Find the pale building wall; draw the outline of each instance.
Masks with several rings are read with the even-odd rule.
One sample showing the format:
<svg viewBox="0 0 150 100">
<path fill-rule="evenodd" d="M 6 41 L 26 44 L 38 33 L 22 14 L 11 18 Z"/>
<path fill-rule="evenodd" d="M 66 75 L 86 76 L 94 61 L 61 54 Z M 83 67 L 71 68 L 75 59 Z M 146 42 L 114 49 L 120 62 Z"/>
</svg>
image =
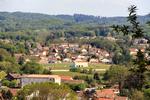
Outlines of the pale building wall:
<svg viewBox="0 0 150 100">
<path fill-rule="evenodd" d="M 21 87 L 25 87 L 23 86 L 33 83 L 38 83 L 47 82 L 51 82 L 58 83 L 60 86 L 61 82 L 61 78 L 51 78 L 53 77 L 48 78 L 50 77 L 44 78 L 40 77 L 40 78 L 35 77 L 37 78 L 27 77 L 22 77 L 21 80 Z"/>
<path fill-rule="evenodd" d="M 88 67 L 88 65 L 89 67 L 88 62 L 74 62 L 74 67 Z"/>
</svg>

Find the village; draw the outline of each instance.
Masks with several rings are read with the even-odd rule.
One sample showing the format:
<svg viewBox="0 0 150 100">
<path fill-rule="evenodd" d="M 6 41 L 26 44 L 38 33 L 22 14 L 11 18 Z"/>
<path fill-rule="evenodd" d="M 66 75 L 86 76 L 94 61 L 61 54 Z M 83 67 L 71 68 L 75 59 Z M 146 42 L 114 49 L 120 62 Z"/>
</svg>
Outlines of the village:
<svg viewBox="0 0 150 100">
<path fill-rule="evenodd" d="M 70 69 L 78 68 L 82 69 L 81 71 L 85 70 L 90 71 L 91 64 L 94 64 L 104 66 L 102 67 L 96 67 L 98 66 L 92 67 L 92 73 L 95 75 L 94 73 L 96 73 L 100 71 L 104 71 L 108 70 L 111 65 L 113 65 L 112 59 L 113 55 L 113 53 L 100 48 L 93 47 L 89 44 L 81 45 L 74 43 L 75 44 L 69 43 L 53 44 L 48 47 L 49 46 L 42 46 L 41 44 L 37 43 L 37 47 L 33 49 L 30 50 L 30 56 L 35 57 L 38 59 L 38 63 L 42 65 L 48 65 L 45 68 L 52 71 L 57 72 L 62 72 L 62 74 L 55 74 L 51 75 L 45 74 L 24 74 L 8 73 L 5 78 L 10 81 L 17 81 L 17 84 L 9 89 L 14 96 L 16 96 L 18 91 L 26 85 L 33 83 L 50 82 L 56 83 L 60 85 L 61 84 L 84 84 L 86 80 L 80 79 L 76 79 L 75 76 L 65 74 L 65 73 L 69 73 Z M 101 84 L 102 85 L 97 85 L 90 87 L 85 88 L 84 90 L 80 90 L 76 91 L 77 97 L 78 95 L 78 100 L 82 100 L 82 96 L 84 96 L 86 92 L 90 98 L 93 100 L 129 100 L 128 97 L 117 95 L 120 93 L 118 84 L 113 85 L 112 87 L 106 88 L 105 89 L 105 85 Z M 146 51 L 145 48 L 148 46 L 147 41 L 149 40 L 144 39 L 134 40 L 134 46 L 139 48 L 137 48 L 133 47 L 129 49 L 131 57 L 136 57 L 136 55 L 138 51 L 138 49 L 141 48 L 141 51 L 145 53 L 145 58 L 150 59 L 149 55 Z M 20 59 L 19 58 L 24 56 L 24 54 L 15 54 L 16 59 Z M 26 96 L 27 100 L 31 100 L 34 96 L 34 94 L 33 94 Z M 30 62 L 30 59 L 26 58 L 24 62 Z M 0 85 L 1 88 L 5 88 L 2 84 L 1 82 Z M 1 99 L 2 100 L 3 100 L 2 95 L 0 95 Z M 105 66 L 106 64 L 107 68 L 105 70 Z M 76 71 L 80 74 L 81 72 Z M 71 73 L 75 73 L 74 71 Z M 63 65 L 66 64 L 68 65 Z M 65 67 L 60 67 L 63 66 Z M 92 92 L 95 91 L 94 93 Z"/>
</svg>

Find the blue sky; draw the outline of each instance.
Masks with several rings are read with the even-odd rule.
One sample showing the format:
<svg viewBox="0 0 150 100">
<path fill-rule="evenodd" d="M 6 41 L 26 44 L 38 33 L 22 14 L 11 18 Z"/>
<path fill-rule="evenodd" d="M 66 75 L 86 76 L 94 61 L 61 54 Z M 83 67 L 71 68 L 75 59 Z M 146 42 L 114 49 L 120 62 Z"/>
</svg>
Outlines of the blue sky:
<svg viewBox="0 0 150 100">
<path fill-rule="evenodd" d="M 84 14 L 94 15 L 99 16 L 127 16 L 128 13 L 127 8 L 129 5 L 133 4 L 137 5 L 138 9 L 139 9 L 138 12 L 139 15 L 144 15 L 150 13 L 150 0 L 0 0 L 0 11 L 7 11 L 12 12 L 16 11 L 29 12 L 43 13 L 52 15 L 63 14 L 67 14 L 71 15 L 75 13 Z"/>
</svg>

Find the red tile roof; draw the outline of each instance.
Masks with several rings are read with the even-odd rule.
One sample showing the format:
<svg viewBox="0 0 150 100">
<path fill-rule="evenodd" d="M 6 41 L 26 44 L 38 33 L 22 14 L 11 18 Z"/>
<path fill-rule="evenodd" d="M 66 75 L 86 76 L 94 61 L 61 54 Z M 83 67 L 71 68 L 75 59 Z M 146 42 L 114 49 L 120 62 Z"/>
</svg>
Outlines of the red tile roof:
<svg viewBox="0 0 150 100">
<path fill-rule="evenodd" d="M 128 100 L 128 98 L 126 97 L 117 96 L 116 98 L 115 96 L 115 100 Z"/>
<path fill-rule="evenodd" d="M 96 97 L 100 98 L 113 99 L 115 97 L 115 93 L 114 93 L 113 89 L 105 89 L 101 90 L 97 90 L 96 93 Z"/>
<path fill-rule="evenodd" d="M 72 80 L 74 79 L 70 76 L 60 76 L 61 78 L 61 80 Z"/>
<path fill-rule="evenodd" d="M 114 90 L 112 89 L 105 89 L 101 90 L 97 90 L 96 92 L 95 99 L 93 100 L 128 100 L 128 98 L 126 97 L 117 96 L 114 92 Z"/>
<path fill-rule="evenodd" d="M 115 99 L 111 99 L 103 98 L 99 98 L 94 100 L 113 100 Z"/>
</svg>

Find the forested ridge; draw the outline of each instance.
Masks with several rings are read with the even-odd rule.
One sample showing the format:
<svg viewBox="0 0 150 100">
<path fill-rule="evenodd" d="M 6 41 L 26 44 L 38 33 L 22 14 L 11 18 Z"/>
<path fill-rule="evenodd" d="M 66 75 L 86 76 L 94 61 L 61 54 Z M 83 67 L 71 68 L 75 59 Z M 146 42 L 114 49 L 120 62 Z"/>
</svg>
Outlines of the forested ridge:
<svg viewBox="0 0 150 100">
<path fill-rule="evenodd" d="M 13 31 L 21 30 L 34 29 L 34 30 L 39 29 L 64 29 L 72 27 L 71 26 L 80 25 L 90 26 L 105 25 L 107 26 L 115 24 L 127 24 L 126 19 L 125 17 L 104 17 L 88 15 L 79 14 L 69 15 L 50 15 L 35 13 L 31 13 L 15 12 L 9 13 L 11 12 L 0 12 L 0 31 L 4 32 Z M 138 20 L 143 24 L 150 20 L 150 14 L 143 16 L 138 16 Z"/>
</svg>

